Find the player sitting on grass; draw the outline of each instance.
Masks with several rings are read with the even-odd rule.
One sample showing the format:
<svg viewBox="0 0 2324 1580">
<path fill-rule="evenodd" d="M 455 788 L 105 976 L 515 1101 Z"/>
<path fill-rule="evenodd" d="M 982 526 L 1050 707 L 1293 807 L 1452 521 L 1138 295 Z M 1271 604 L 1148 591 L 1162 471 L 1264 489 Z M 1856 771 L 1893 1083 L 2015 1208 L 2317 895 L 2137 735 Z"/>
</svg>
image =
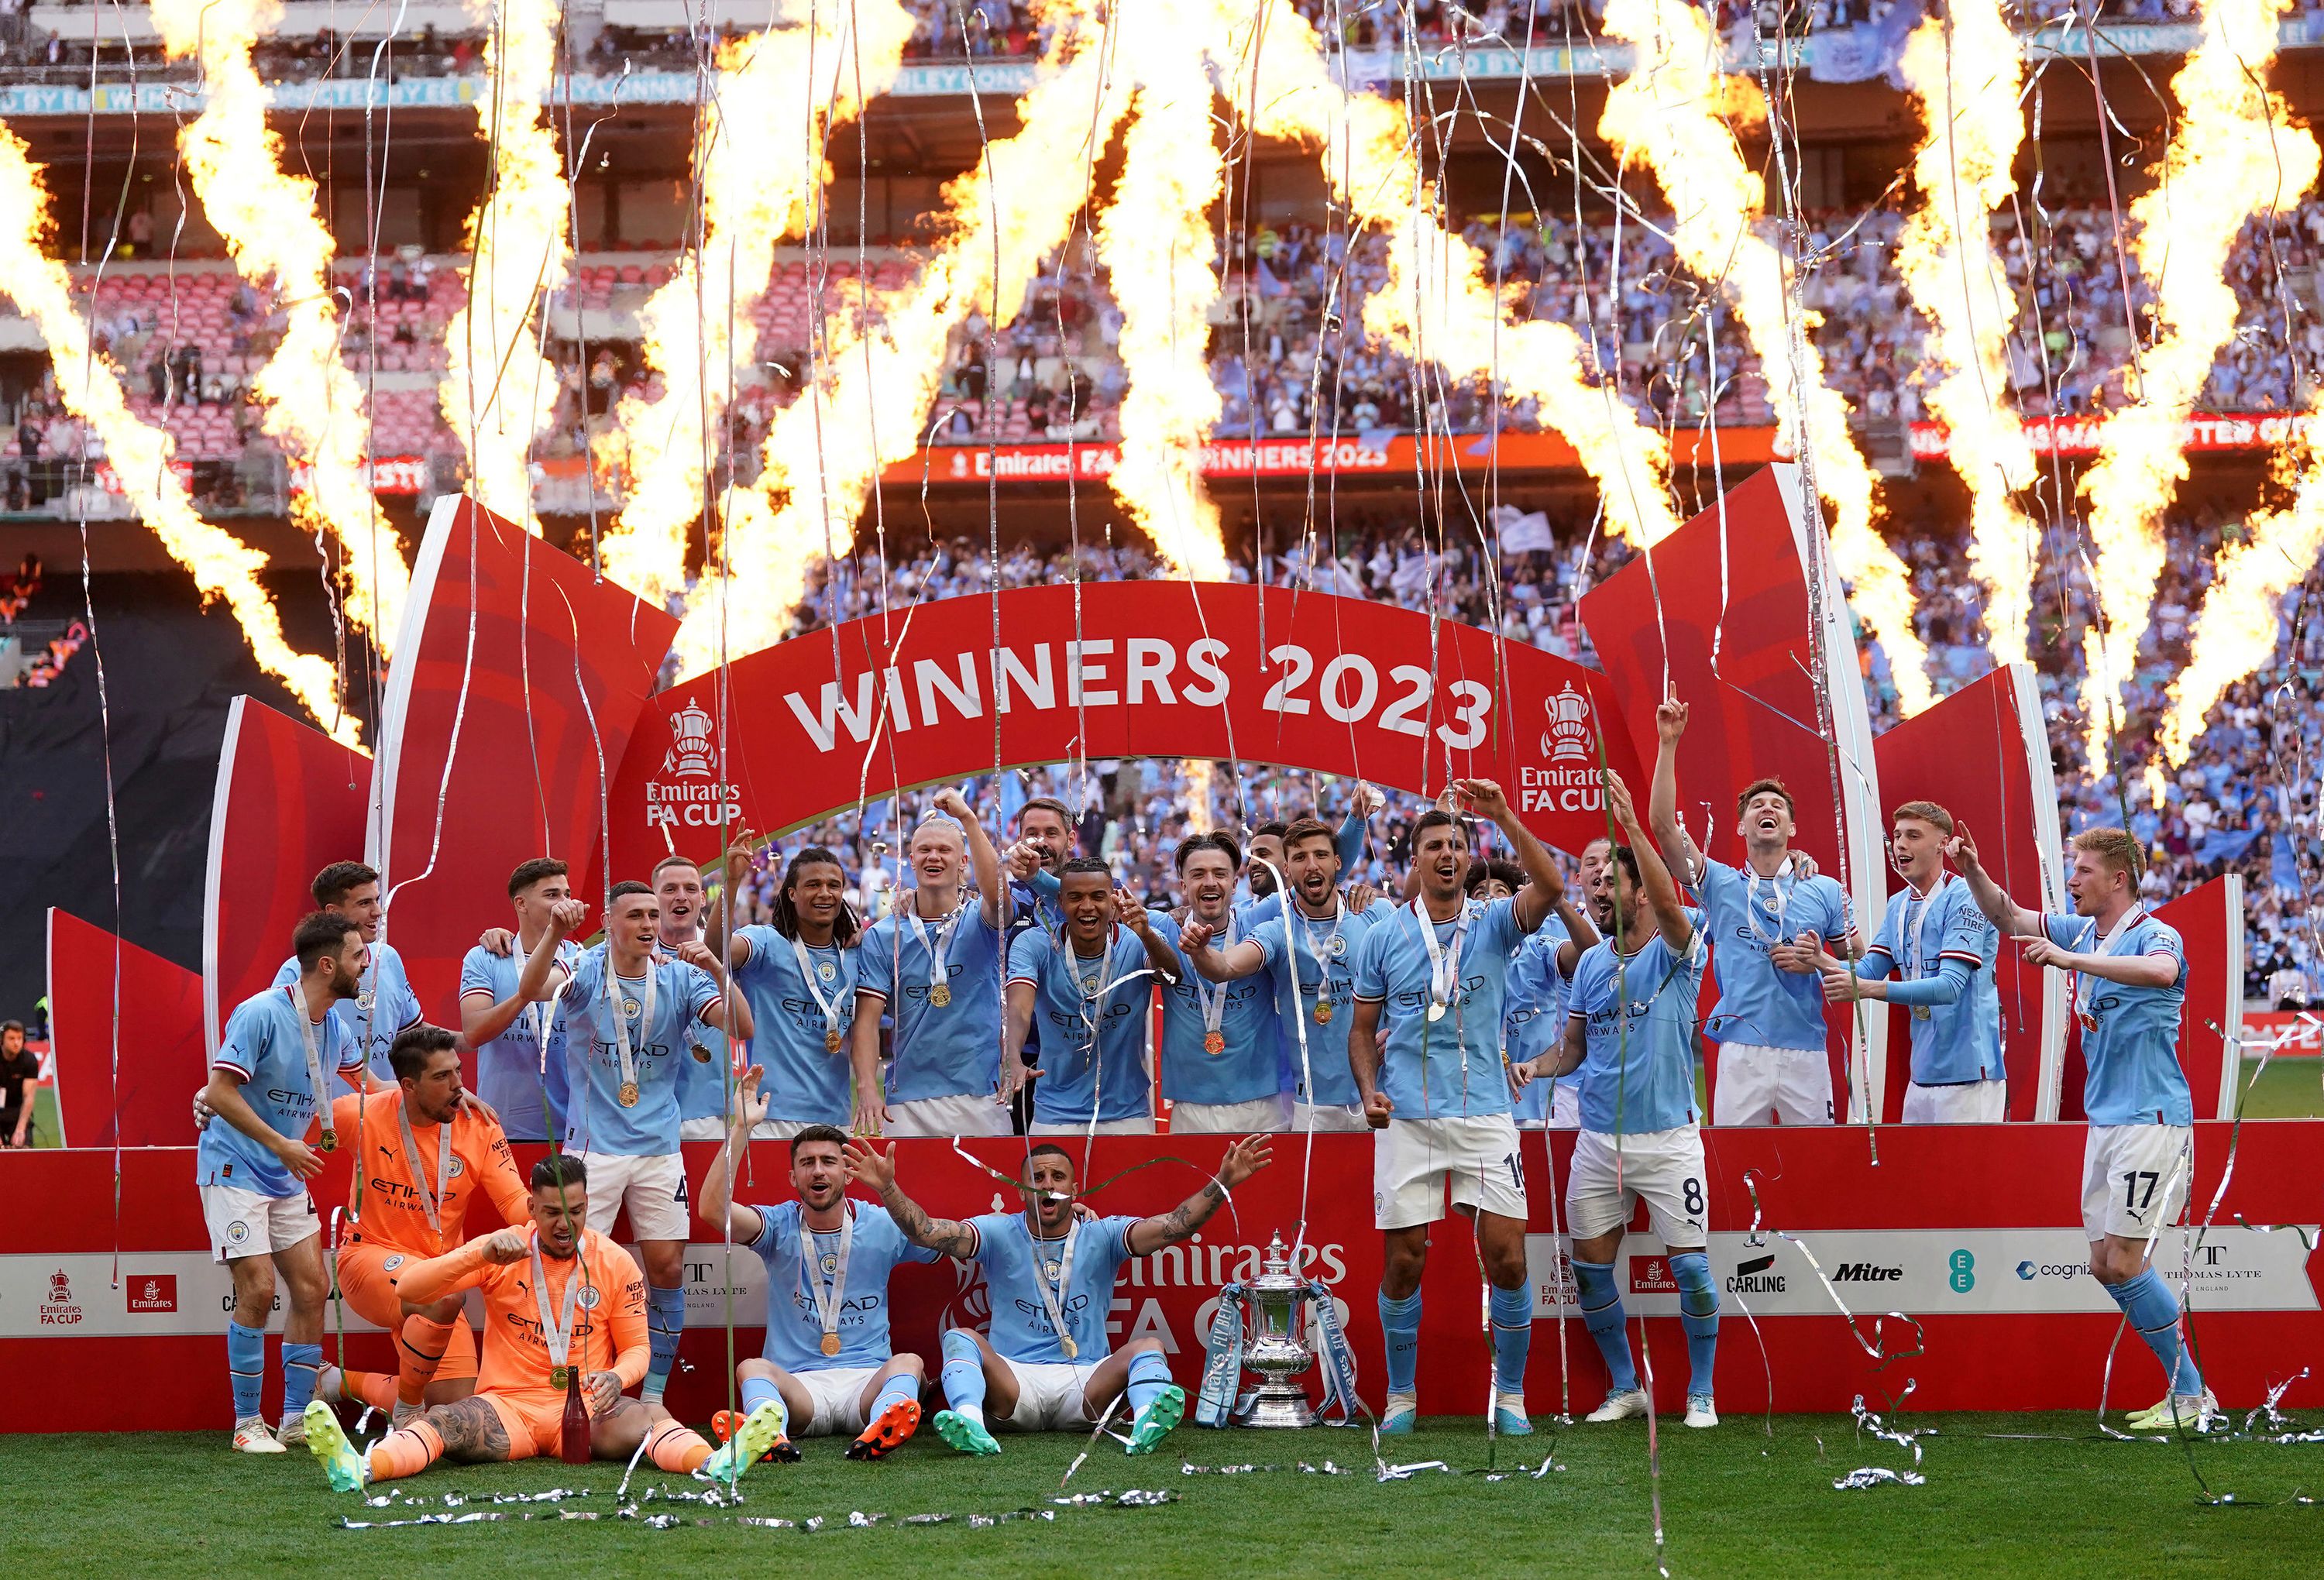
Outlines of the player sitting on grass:
<svg viewBox="0 0 2324 1580">
<path fill-rule="evenodd" d="M 337 1491 L 356 1491 L 369 1482 L 414 1475 L 445 1456 L 461 1463 L 500 1463 L 558 1453 L 571 1368 L 578 1368 L 590 1418 L 590 1451 L 594 1458 L 625 1460 L 642 1445 L 659 1469 L 735 1477 L 774 1442 L 781 1424 L 773 1410 L 746 1420 L 734 1444 L 717 1450 L 659 1408 L 622 1396 L 645 1376 L 650 1355 L 643 1274 L 628 1252 L 599 1231 L 587 1229 L 586 1167 L 570 1153 L 537 1162 L 530 1175 L 531 1229 L 504 1228 L 470 1241 L 447 1255 L 403 1265 L 396 1281 L 404 1300 L 425 1304 L 474 1287 L 484 1291 L 486 1320 L 477 1391 L 466 1399 L 432 1408 L 360 1454 L 349 1442 L 328 1404 L 317 1400 L 305 1411 L 308 1443 Z"/>
<path fill-rule="evenodd" d="M 1270 1143 L 1253 1135 L 1227 1147 L 1215 1177 L 1168 1215 L 1084 1218 L 1076 1214 L 1075 1172 L 1070 1154 L 1056 1144 L 1037 1144 L 1026 1160 L 1019 1190 L 1028 1203 L 1022 1214 L 991 1213 L 963 1222 L 931 1218 L 897 1186 L 893 1145 L 882 1152 L 858 1139 L 848 1143 L 848 1171 L 877 1191 L 909 1242 L 983 1267 L 991 1296 L 991 1337 L 955 1327 L 943 1335 L 943 1379 L 949 1407 L 934 1423 L 944 1441 L 965 1454 L 999 1454 L 990 1426 L 1038 1430 L 1083 1427 L 1105 1419 L 1125 1391 L 1134 1412 L 1128 1453 L 1149 1453 L 1181 1418 L 1185 1401 L 1156 1338 L 1140 1337 L 1109 1355 L 1105 1324 L 1120 1263 L 1191 1236 L 1239 1185 L 1270 1162 Z"/>
<path fill-rule="evenodd" d="M 891 1354 L 888 1292 L 890 1271 L 900 1263 L 938 1261 L 938 1253 L 909 1245 L 885 1208 L 846 1199 L 845 1134 L 833 1126 L 811 1125 L 789 1139 L 790 1178 L 798 1199 L 763 1208 L 732 1202 L 730 1183 L 753 1125 L 764 1119 L 769 1099 L 759 1089 L 764 1072 L 755 1065 L 742 1076 L 730 1135 L 701 1187 L 697 1213 L 714 1233 L 757 1254 L 767 1266 L 767 1318 L 762 1355 L 742 1361 L 736 1370 L 744 1417 L 771 1410 L 779 1426 L 770 1456 L 788 1462 L 800 1457 L 787 1436 L 794 1425 L 801 1435 L 856 1434 L 846 1456 L 864 1460 L 881 1458 L 909 1438 L 918 1425 L 925 1364 L 917 1354 Z M 733 1435 L 736 1412 L 720 1410 L 713 1428 L 722 1439 Z"/>
</svg>

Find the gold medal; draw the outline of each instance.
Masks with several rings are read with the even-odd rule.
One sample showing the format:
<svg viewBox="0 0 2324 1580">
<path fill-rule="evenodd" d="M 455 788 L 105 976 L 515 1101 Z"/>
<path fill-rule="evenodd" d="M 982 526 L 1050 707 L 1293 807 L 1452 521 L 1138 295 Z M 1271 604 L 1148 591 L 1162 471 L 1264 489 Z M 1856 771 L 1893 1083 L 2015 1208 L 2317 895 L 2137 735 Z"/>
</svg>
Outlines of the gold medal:
<svg viewBox="0 0 2324 1580">
<path fill-rule="evenodd" d="M 947 1007 L 951 1001 L 952 997 L 948 983 L 939 982 L 931 988 L 928 994 L 929 1003 L 936 1008 Z"/>
<path fill-rule="evenodd" d="M 1929 1021 L 1932 1017 L 1932 1010 L 1930 1006 L 1913 1006 L 1912 1010 L 1912 1017 L 1916 1021 Z"/>
<path fill-rule="evenodd" d="M 1061 1337 L 1059 1341 L 1062 1352 L 1069 1361 L 1077 1357 L 1078 1350 L 1075 1341 L 1070 1337 Z"/>
<path fill-rule="evenodd" d="M 635 1107 L 640 1100 L 640 1087 L 634 1080 L 623 1082 L 619 1090 L 618 1098 L 620 1105 L 625 1107 Z"/>
<path fill-rule="evenodd" d="M 711 1052 L 707 1048 L 698 1043 L 690 1045 L 689 1051 L 694 1060 L 699 1063 L 707 1064 L 711 1059 Z"/>
<path fill-rule="evenodd" d="M 335 1151 L 337 1145 L 336 1132 L 327 1129 L 321 1133 L 318 1149 L 326 1153 Z"/>
<path fill-rule="evenodd" d="M 1206 1033 L 1204 1043 L 1205 1052 L 1213 1056 L 1221 1054 L 1224 1051 L 1225 1040 L 1222 1032 L 1213 1031 Z"/>
<path fill-rule="evenodd" d="M 550 1372 L 550 1379 L 552 1386 L 560 1390 L 567 1388 L 570 1381 L 571 1366 L 564 1364 L 552 1365 Z"/>
<path fill-rule="evenodd" d="M 827 1357 L 835 1356 L 840 1354 L 842 1346 L 841 1339 L 836 1333 L 826 1333 L 822 1336 L 820 1343 L 821 1353 Z"/>
<path fill-rule="evenodd" d="M 1318 999 L 1314 1011 L 1314 1019 L 1318 1025 L 1327 1025 L 1332 1020 L 1334 1008 L 1333 1003 L 1327 999 Z"/>
<path fill-rule="evenodd" d="M 835 1029 L 827 1029 L 824 1041 L 826 1052 L 835 1053 L 839 1052 L 842 1043 L 841 1033 Z"/>
</svg>

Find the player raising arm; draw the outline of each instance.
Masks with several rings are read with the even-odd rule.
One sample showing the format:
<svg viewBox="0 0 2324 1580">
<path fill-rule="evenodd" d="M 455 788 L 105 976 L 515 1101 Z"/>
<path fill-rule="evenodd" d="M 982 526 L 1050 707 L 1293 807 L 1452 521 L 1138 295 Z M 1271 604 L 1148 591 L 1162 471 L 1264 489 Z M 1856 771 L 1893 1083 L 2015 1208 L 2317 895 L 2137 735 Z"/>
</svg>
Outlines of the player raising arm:
<svg viewBox="0 0 2324 1580">
<path fill-rule="evenodd" d="M 1104 1419 L 1125 1391 L 1134 1413 L 1127 1453 L 1149 1454 L 1183 1415 L 1184 1392 L 1173 1382 L 1158 1340 L 1144 1336 L 1109 1354 L 1105 1324 L 1120 1264 L 1193 1236 L 1236 1188 L 1271 1161 L 1268 1140 L 1253 1135 L 1227 1147 L 1215 1177 L 1170 1213 L 1142 1217 L 1079 1216 L 1074 1160 L 1056 1144 L 1037 1144 L 1026 1158 L 1019 1189 L 1026 1205 L 1019 1214 L 990 1213 L 964 1221 L 933 1219 L 897 1185 L 894 1146 L 880 1149 L 858 1139 L 848 1143 L 848 1169 L 855 1179 L 876 1190 L 908 1242 L 982 1267 L 991 1295 L 991 1337 L 960 1327 L 943 1335 L 943 1381 L 949 1408 L 935 1420 L 940 1437 L 958 1451 L 981 1455 L 1000 1453 L 991 1428 L 1039 1430 L 1083 1427 Z"/>
<path fill-rule="evenodd" d="M 626 1459 L 642 1445 L 657 1468 L 683 1474 L 704 1466 L 721 1479 L 738 1476 L 769 1447 L 772 1438 L 755 1428 L 715 1454 L 706 1441 L 656 1407 L 622 1396 L 646 1375 L 650 1355 L 643 1278 L 627 1251 L 587 1225 L 587 1169 L 567 1152 L 543 1158 L 530 1173 L 530 1228 L 505 1228 L 470 1241 L 446 1255 L 404 1265 L 396 1278 L 404 1299 L 429 1304 L 475 1288 L 483 1292 L 487 1318 L 478 1389 L 470 1397 L 432 1408 L 359 1454 L 321 1401 L 307 1409 L 308 1442 L 336 1491 L 355 1492 L 370 1482 L 414 1475 L 443 1457 L 460 1463 L 498 1463 L 559 1453 L 569 1394 L 576 1384 L 586 1409 L 589 1454 L 596 1459 Z"/>
<path fill-rule="evenodd" d="M 2218 1406 L 2181 1340 L 2179 1302 L 2150 1262 L 2157 1235 L 2179 1217 L 2191 1180 L 2192 1095 L 2177 1054 L 2185 989 L 2184 951 L 2180 935 L 2137 903 L 2139 847 L 2122 829 L 2100 828 L 2076 833 L 2066 886 L 2075 910 L 2070 916 L 2037 913 L 2013 903 L 1982 868 L 1965 828 L 1945 848 L 1985 914 L 2035 965 L 2068 972 L 2087 1072 L 2084 1105 L 2089 1122 L 2081 1205 L 2092 1272 L 2155 1354 L 2169 1381 L 2169 1393 L 2154 1406 L 2132 1417 L 2132 1427 L 2207 1430 Z"/>
<path fill-rule="evenodd" d="M 1701 1428 L 1718 1425 L 1713 1382 L 1719 1302 L 1707 1256 L 1707 1181 L 1695 1098 L 1694 1024 L 1703 965 L 1701 913 L 1685 907 L 1667 868 L 1639 825 L 1627 786 L 1610 772 L 1607 776 L 1608 807 L 1626 840 L 1598 871 L 1592 905 L 1605 938 L 1579 961 L 1568 995 L 1568 1019 L 1555 1074 L 1581 1073 L 1581 1125 L 1570 1169 L 1566 1205 L 1572 1238 L 1572 1263 L 1583 1319 L 1609 1370 L 1609 1396 L 1588 1419 L 1601 1423 L 1647 1414 L 1653 1407 L 1633 1364 L 1614 1262 L 1623 1234 L 1641 1198 L 1669 1253 L 1668 1265 L 1677 1284 L 1691 1367 L 1685 1425 Z"/>
</svg>

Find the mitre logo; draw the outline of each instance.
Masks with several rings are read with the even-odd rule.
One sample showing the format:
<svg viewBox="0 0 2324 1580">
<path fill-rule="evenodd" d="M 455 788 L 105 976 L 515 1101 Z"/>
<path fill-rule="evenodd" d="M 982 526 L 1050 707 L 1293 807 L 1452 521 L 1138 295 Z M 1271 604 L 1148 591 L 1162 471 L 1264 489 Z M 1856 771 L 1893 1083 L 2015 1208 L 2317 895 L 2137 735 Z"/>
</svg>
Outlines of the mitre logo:
<svg viewBox="0 0 2324 1580">
<path fill-rule="evenodd" d="M 664 763 L 665 771 L 678 776 L 707 777 L 713 774 L 713 719 L 698 703 L 689 703 L 669 719 L 674 739 Z"/>
<path fill-rule="evenodd" d="M 1591 718 L 1591 711 L 1589 700 L 1568 681 L 1562 691 L 1544 703 L 1550 725 L 1539 742 L 1544 756 L 1553 763 L 1568 762 L 1587 763 L 1590 759 Z"/>
</svg>

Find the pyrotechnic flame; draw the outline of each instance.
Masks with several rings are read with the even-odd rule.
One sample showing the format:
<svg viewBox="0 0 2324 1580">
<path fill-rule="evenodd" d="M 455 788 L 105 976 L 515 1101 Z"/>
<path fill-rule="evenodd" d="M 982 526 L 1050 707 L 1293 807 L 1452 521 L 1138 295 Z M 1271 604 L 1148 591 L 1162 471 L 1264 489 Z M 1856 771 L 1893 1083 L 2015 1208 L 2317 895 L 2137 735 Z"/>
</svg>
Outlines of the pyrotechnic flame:
<svg viewBox="0 0 2324 1580">
<path fill-rule="evenodd" d="M 2185 763 L 2211 709 L 2232 683 L 2256 671 L 2273 656 L 2279 637 L 2281 602 L 2324 557 L 2324 442 L 2317 428 L 2324 400 L 2319 400 L 2301 421 L 2299 436 L 2286 456 L 2286 470 L 2297 469 L 2293 500 L 2288 508 L 2255 516 L 2248 524 L 2246 541 L 2218 552 L 2212 583 L 2193 626 L 2189 663 L 2172 682 L 2159 733 L 2160 756 L 2173 767 Z M 2158 805 L 2162 799 L 2160 781 L 2150 779 Z"/>
<path fill-rule="evenodd" d="M 2156 186 L 2132 203 L 2133 255 L 2154 298 L 2154 338 L 2137 360 L 2132 377 L 2135 405 L 2112 415 L 2101 428 L 2101 456 L 2081 481 L 2094 550 L 2095 591 L 2102 620 L 2086 634 L 2082 700 L 2090 769 L 2102 773 L 2166 556 L 2161 515 L 2187 471 L 2181 422 L 2190 414 L 2218 351 L 2235 332 L 2239 305 L 2226 271 L 2232 243 L 2248 218 L 2293 204 L 2317 179 L 2320 154 L 2313 135 L 2291 123 L 2285 107 L 2262 78 L 2277 49 L 2278 0 L 2208 0 L 2201 12 L 2202 42 L 2172 82 L 2181 107 Z"/>
<path fill-rule="evenodd" d="M 1914 300 L 1932 324 L 1925 350 L 1945 371 L 1924 389 L 1927 406 L 1949 430 L 1949 460 L 1971 492 L 1969 564 L 1986 593 L 1984 615 L 1992 657 L 2001 665 L 2025 660 L 2037 529 L 2014 496 L 2035 480 L 2035 455 L 2014 410 L 2003 402 L 2008 385 L 2007 341 L 2016 306 L 2004 270 L 1991 245 L 1991 216 L 2015 191 L 2013 164 L 2023 135 L 2021 51 L 1997 0 L 1951 0 L 1946 20 L 1932 15 L 1908 39 L 1900 66 L 1907 87 L 1919 101 L 1925 132 L 1913 170 L 1923 201 L 1909 218 L 1898 243 L 1897 263 Z"/>
<path fill-rule="evenodd" d="M 530 455 L 532 437 L 550 422 L 558 391 L 558 373 L 536 347 L 533 326 L 538 307 L 567 280 L 570 193 L 543 105 L 551 87 L 559 8 L 555 0 L 495 0 L 484 53 L 488 82 L 477 103 L 480 124 L 496 156 L 493 184 L 469 220 L 468 243 L 475 258 L 466 281 L 467 299 L 447 327 L 449 368 L 439 391 L 444 416 L 468 451 L 471 495 L 489 510 L 539 533 L 531 507 Z"/>
<path fill-rule="evenodd" d="M 777 640 L 788 628 L 813 557 L 849 553 L 862 509 L 884 464 L 915 455 L 942 376 L 950 327 L 974 309 L 1004 325 L 1018 314 L 1043 259 L 1065 238 L 1087 189 L 1079 176 L 1111 137 L 1126 110 L 1133 84 L 1129 73 L 1111 71 L 1104 45 L 1089 35 L 1098 0 L 1065 0 L 1053 7 L 1052 62 L 1066 49 L 1074 51 L 1019 101 L 1019 132 L 988 145 L 983 160 L 946 187 L 945 239 L 908 287 L 880 295 L 872 324 L 835 329 L 833 344 L 801 398 L 776 413 L 762 446 L 763 469 L 755 491 L 730 490 L 725 501 L 725 542 L 732 579 L 706 574 L 693 592 L 677 648 L 683 675 L 715 666 L 722 650 L 738 656 Z"/>
<path fill-rule="evenodd" d="M 346 583 L 346 613 L 384 653 L 394 638 L 410 579 L 396 535 L 378 506 L 368 477 L 368 419 L 360 386 L 340 356 L 340 327 L 329 278 L 334 240 L 316 211 L 314 181 L 282 171 L 281 138 L 265 123 L 268 96 L 251 60 L 253 44 L 280 17 L 276 0 L 154 0 L 154 20 L 171 58 L 199 55 L 207 101 L 203 114 L 181 132 L 180 143 L 198 200 L 229 249 L 244 279 L 275 291 L 285 317 L 282 339 L 254 381 L 267 432 L 285 441 L 293 463 L 306 470 L 306 490 L 293 497 L 292 512 L 310 532 L 318 528 L 336 540 Z"/>
<path fill-rule="evenodd" d="M 1212 124 L 1213 89 L 1204 62 L 1203 41 L 1213 7 L 1204 0 L 1141 0 L 1124 18 L 1134 32 L 1124 52 L 1146 78 L 1124 144 L 1124 170 L 1096 235 L 1123 317 L 1118 345 L 1128 385 L 1120 413 L 1120 450 L 1110 486 L 1173 569 L 1190 577 L 1219 581 L 1229 573 L 1217 510 L 1199 472 L 1202 446 L 1221 415 L 1222 400 L 1209 366 L 1209 313 L 1220 296 L 1208 212 L 1222 193 L 1225 171 Z"/>
<path fill-rule="evenodd" d="M 620 435 L 611 446 L 627 472 L 626 502 L 601 547 L 607 576 L 658 605 L 683 584 L 688 530 L 704 510 L 705 455 L 712 454 L 731 390 L 744 378 L 735 354 L 747 365 L 753 349 L 752 312 L 768 289 L 779 243 L 803 229 L 825 170 L 826 137 L 892 85 L 916 20 L 894 0 L 860 0 L 860 5 L 815 7 L 809 26 L 772 29 L 726 44 L 696 140 L 704 236 L 641 311 L 645 361 L 663 380 L 661 399 L 623 398 L 616 411 Z"/>
<path fill-rule="evenodd" d="M 1285 0 L 1213 0 L 1213 58 L 1254 133 L 1319 148 L 1324 175 L 1357 227 L 1379 225 L 1388 236 L 1388 280 L 1361 304 L 1363 330 L 1404 354 L 1434 363 L 1457 379 L 1493 374 L 1508 401 L 1533 400 L 1544 422 L 1574 446 L 1584 468 L 1600 485 L 1609 530 L 1643 545 L 1656 542 L 1680 526 L 1667 490 L 1667 443 L 1608 386 L 1591 383 L 1582 338 L 1562 322 L 1511 319 L 1525 296 L 1515 288 L 1497 301 L 1483 255 L 1446 227 L 1434 191 L 1422 177 L 1403 106 L 1376 95 L 1350 93 L 1333 78 L 1313 27 Z"/>
<path fill-rule="evenodd" d="M 321 657 L 296 653 L 284 641 L 278 611 L 256 577 L 267 556 L 199 517 L 170 463 L 173 442 L 168 434 L 132 417 L 116 368 L 93 352 L 87 326 L 74 307 L 68 270 L 41 249 L 50 223 L 44 188 L 23 142 L 12 130 L 0 124 L 0 289 L 36 327 L 54 364 L 60 400 L 69 410 L 96 432 L 128 499 L 173 556 L 189 568 L 205 596 L 225 598 L 263 668 L 280 678 L 333 738 L 353 747 L 358 742 L 355 722 L 337 703 L 334 666 Z"/>
<path fill-rule="evenodd" d="M 1876 529 L 1877 482 L 1850 434 L 1845 400 L 1825 382 L 1820 349 L 1790 319 L 1784 259 L 1752 225 L 1764 212 L 1765 181 L 1748 166 L 1718 106 L 1734 87 L 1721 86 L 1718 45 L 1704 13 L 1678 0 L 1608 0 L 1603 31 L 1633 45 L 1637 55 L 1631 74 L 1609 92 L 1599 129 L 1623 154 L 1644 161 L 1673 204 L 1674 251 L 1699 277 L 1720 284 L 1731 299 L 1759 359 L 1783 443 L 1798 455 L 1812 451 L 1817 488 L 1834 505 L 1830 531 L 1833 564 L 1850 585 L 1850 602 L 1887 653 L 1904 713 L 1913 715 L 1934 700 L 1923 645 L 1913 624 L 1914 598 L 1906 571 Z"/>
</svg>

